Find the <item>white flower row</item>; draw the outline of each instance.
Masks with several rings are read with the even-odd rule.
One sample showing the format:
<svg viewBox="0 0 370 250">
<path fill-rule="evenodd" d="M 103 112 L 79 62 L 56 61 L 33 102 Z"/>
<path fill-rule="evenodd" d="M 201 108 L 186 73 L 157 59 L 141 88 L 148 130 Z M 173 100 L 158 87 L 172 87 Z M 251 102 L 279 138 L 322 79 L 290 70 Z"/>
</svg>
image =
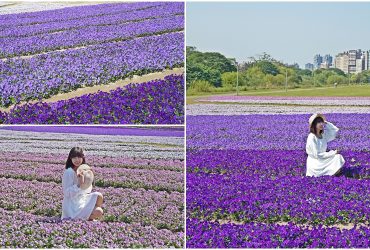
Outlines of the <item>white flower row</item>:
<svg viewBox="0 0 370 250">
<path fill-rule="evenodd" d="M 70 148 L 77 146 L 82 147 L 86 151 L 86 155 L 94 155 L 116 157 L 158 158 L 165 159 L 184 159 L 184 153 L 183 147 L 184 143 L 184 139 L 180 137 L 137 136 L 121 136 L 74 134 L 60 133 L 51 133 L 31 132 L 4 130 L 0 130 L 0 151 L 5 152 L 53 153 L 64 154 L 68 155 Z"/>
<path fill-rule="evenodd" d="M 187 115 L 237 115 L 260 114 L 299 114 L 322 113 L 370 113 L 370 107 L 344 107 L 336 106 L 338 107 L 324 106 L 282 106 L 262 105 L 254 105 L 232 104 L 193 104 L 191 105 L 187 105 Z"/>
<path fill-rule="evenodd" d="M 341 98 L 337 97 L 333 98 L 317 97 L 308 98 L 292 97 L 268 97 L 242 96 L 211 96 L 213 97 L 202 98 L 197 101 L 204 102 L 221 102 L 236 103 L 259 104 L 267 104 L 290 105 L 307 105 L 312 106 L 316 105 L 325 106 L 336 106 L 340 105 L 349 106 L 370 106 L 370 98 L 347 98 L 345 97 Z"/>
<path fill-rule="evenodd" d="M 49 10 L 59 9 L 67 7 L 78 6 L 89 4 L 90 5 L 95 4 L 97 3 L 81 2 L 4 2 L 0 3 L 0 15 L 9 14 L 23 13 L 28 12 L 44 11 Z"/>
</svg>

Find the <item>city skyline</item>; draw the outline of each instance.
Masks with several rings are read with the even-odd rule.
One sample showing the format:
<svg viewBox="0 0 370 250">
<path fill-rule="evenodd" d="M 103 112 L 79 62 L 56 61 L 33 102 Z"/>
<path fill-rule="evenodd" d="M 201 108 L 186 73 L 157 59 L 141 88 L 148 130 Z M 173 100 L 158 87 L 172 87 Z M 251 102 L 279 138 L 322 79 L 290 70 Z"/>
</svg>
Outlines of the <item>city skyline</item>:
<svg viewBox="0 0 370 250">
<path fill-rule="evenodd" d="M 187 7 L 187 22 L 186 33 L 188 46 L 193 46 L 204 52 L 219 52 L 230 58 L 236 58 L 238 62 L 248 61 L 250 57 L 257 57 L 265 52 L 277 60 L 287 64 L 299 63 L 300 68 L 304 68 L 306 63 L 313 63 L 313 59 L 316 54 L 335 56 L 344 51 L 356 49 L 370 50 L 370 34 L 361 27 L 370 20 L 368 13 L 370 2 L 344 3 L 322 3 L 318 2 L 310 3 L 265 3 L 246 2 L 222 3 L 218 2 L 208 3 L 188 2 Z"/>
</svg>

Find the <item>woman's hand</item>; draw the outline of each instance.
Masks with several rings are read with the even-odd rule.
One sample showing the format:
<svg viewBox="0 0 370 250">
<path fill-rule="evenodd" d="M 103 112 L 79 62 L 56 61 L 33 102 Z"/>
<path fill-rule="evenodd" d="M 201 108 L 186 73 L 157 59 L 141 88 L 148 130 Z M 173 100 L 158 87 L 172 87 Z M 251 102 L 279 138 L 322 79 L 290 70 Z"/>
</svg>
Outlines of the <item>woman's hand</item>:
<svg viewBox="0 0 370 250">
<path fill-rule="evenodd" d="M 79 173 L 77 174 L 79 186 L 80 185 L 84 183 L 84 175 L 81 173 Z"/>
</svg>

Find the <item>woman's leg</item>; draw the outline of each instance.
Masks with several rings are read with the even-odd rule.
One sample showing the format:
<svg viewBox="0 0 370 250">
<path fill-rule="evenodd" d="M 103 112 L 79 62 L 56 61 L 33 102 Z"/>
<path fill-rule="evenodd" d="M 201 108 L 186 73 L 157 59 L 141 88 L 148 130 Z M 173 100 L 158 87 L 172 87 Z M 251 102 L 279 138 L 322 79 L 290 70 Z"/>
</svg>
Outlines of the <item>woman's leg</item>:
<svg viewBox="0 0 370 250">
<path fill-rule="evenodd" d="M 100 219 L 102 218 L 104 213 L 102 208 L 100 207 L 95 207 L 88 220 Z"/>
<path fill-rule="evenodd" d="M 337 177 L 344 175 L 343 174 L 343 167 L 342 167 L 333 175 Z"/>
<path fill-rule="evenodd" d="M 91 214 L 89 218 L 89 220 L 100 219 L 102 218 L 104 213 L 102 208 L 103 200 L 103 195 L 100 193 L 99 192 L 97 198 L 96 203 L 94 209 Z"/>
</svg>

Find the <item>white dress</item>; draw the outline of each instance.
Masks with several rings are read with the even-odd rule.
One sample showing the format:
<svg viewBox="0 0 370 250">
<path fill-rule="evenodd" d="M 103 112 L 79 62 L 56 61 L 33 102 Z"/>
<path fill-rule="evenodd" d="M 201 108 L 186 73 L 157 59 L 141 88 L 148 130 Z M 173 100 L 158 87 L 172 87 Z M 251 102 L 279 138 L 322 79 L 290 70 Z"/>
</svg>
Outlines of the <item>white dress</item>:
<svg viewBox="0 0 370 250">
<path fill-rule="evenodd" d="M 327 175 L 334 175 L 339 169 L 343 167 L 345 161 L 341 154 L 337 154 L 337 150 L 332 150 L 326 153 L 327 147 L 327 143 L 335 139 L 336 135 L 339 130 L 336 126 L 329 122 L 327 122 L 324 131 L 322 135 L 322 139 L 320 139 L 311 132 L 308 136 L 306 146 L 306 153 L 308 154 L 307 161 L 307 169 L 306 176 L 313 176 L 317 177 Z"/>
<path fill-rule="evenodd" d="M 93 210 L 94 210 L 98 195 L 101 193 L 95 192 L 91 193 L 92 187 L 85 190 L 80 189 L 77 185 L 78 181 L 77 175 L 72 168 L 67 168 L 64 173 L 62 181 L 63 191 L 62 215 L 61 219 L 67 219 L 65 218 L 73 219 L 77 219 L 88 220 Z"/>
</svg>

